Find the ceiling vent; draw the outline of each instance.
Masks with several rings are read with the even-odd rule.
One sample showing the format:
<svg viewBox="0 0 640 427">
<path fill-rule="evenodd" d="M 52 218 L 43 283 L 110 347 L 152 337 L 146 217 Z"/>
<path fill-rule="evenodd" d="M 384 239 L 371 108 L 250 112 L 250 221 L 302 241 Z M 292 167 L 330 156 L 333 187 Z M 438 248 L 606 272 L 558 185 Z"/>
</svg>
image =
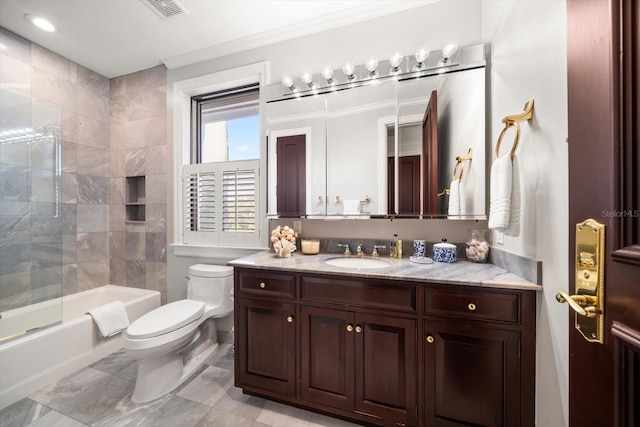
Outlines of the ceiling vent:
<svg viewBox="0 0 640 427">
<path fill-rule="evenodd" d="M 149 7 L 164 20 L 172 18 L 187 13 L 183 6 L 179 4 L 177 0 L 140 0 Z"/>
</svg>

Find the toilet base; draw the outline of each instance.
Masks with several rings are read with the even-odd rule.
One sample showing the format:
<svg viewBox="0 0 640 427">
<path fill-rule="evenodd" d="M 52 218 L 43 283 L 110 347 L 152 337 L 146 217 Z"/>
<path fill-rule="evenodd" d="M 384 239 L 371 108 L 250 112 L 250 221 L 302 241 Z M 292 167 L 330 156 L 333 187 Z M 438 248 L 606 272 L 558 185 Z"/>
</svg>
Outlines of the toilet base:
<svg viewBox="0 0 640 427">
<path fill-rule="evenodd" d="M 201 327 L 199 333 L 183 348 L 165 355 L 153 358 L 138 360 L 138 370 L 135 387 L 131 399 L 134 403 L 145 403 L 160 398 L 178 387 L 195 372 L 218 347 L 217 338 L 217 333 L 213 319 L 208 319 Z"/>
</svg>

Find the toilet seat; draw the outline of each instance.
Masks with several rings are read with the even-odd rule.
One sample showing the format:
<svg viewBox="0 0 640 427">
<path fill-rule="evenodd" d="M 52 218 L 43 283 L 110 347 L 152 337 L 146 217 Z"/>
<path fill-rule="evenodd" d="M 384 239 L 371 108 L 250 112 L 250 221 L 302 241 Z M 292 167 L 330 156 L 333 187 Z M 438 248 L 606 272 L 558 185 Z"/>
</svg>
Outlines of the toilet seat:
<svg viewBox="0 0 640 427">
<path fill-rule="evenodd" d="M 192 300 L 181 300 L 167 304 L 149 312 L 137 319 L 127 328 L 126 333 L 127 338 L 134 340 L 151 338 L 166 334 L 179 329 L 200 318 L 204 314 L 205 304 L 204 302 Z"/>
</svg>

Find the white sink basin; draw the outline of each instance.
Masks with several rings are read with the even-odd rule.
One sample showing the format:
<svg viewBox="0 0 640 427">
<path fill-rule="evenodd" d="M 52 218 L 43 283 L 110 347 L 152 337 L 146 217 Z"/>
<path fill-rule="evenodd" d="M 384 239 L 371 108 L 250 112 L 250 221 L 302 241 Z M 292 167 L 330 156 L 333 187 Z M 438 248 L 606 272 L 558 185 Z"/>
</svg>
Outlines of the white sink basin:
<svg viewBox="0 0 640 427">
<path fill-rule="evenodd" d="M 389 267 L 392 264 L 386 260 L 374 258 L 354 257 L 338 257 L 336 258 L 331 258 L 326 260 L 325 263 L 333 266 L 346 268 L 359 269 L 377 269 Z"/>
</svg>

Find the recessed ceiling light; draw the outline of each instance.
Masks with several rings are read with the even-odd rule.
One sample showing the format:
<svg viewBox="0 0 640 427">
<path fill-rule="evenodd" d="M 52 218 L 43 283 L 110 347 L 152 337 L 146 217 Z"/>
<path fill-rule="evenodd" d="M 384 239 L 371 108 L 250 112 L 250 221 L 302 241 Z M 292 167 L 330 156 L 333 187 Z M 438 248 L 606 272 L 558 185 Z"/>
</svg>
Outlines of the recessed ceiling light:
<svg viewBox="0 0 640 427">
<path fill-rule="evenodd" d="M 43 30 L 49 32 L 55 32 L 55 28 L 49 21 L 44 18 L 34 15 L 30 14 L 26 14 L 25 19 L 30 22 L 34 25 Z"/>
</svg>

